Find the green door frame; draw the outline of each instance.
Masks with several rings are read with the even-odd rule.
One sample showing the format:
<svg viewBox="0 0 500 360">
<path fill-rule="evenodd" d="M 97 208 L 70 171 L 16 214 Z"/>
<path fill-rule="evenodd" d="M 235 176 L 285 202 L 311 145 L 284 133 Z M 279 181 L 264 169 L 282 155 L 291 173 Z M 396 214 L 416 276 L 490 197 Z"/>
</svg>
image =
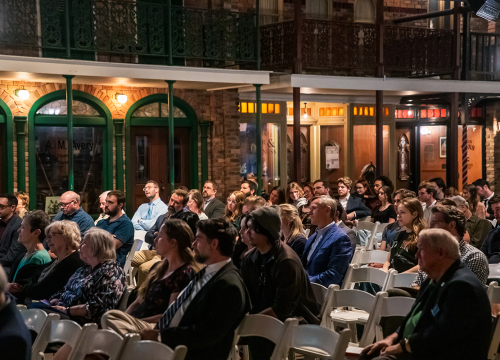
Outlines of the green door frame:
<svg viewBox="0 0 500 360">
<path fill-rule="evenodd" d="M 6 103 L 2 100 L 0 100 L 0 124 L 5 124 L 5 133 L 3 136 L 5 142 L 4 165 L 4 169 L 8 169 L 3 174 L 4 185 L 8 193 L 14 193 L 14 159 L 13 146 L 14 138 L 13 119 L 13 115 L 10 109 Z"/>
<path fill-rule="evenodd" d="M 186 127 L 190 128 L 190 134 L 189 139 L 192 158 L 190 165 L 190 182 L 189 186 L 194 189 L 198 188 L 198 120 L 195 111 L 188 103 L 181 99 L 174 96 L 174 106 L 184 112 L 187 118 L 174 118 L 174 128 L 179 127 Z M 158 118 L 132 117 L 133 112 L 142 106 L 157 102 L 168 103 L 168 94 L 153 94 L 139 100 L 132 105 L 127 112 L 125 119 L 125 155 L 126 163 L 130 164 L 131 148 L 131 126 L 145 126 L 168 127 L 168 117 L 164 118 Z M 131 166 L 126 166 L 126 194 L 132 194 L 133 190 L 131 181 L 133 174 L 133 170 Z M 131 209 L 132 196 L 127 196 L 127 209 Z"/>
<path fill-rule="evenodd" d="M 111 113 L 105 104 L 99 99 L 85 92 L 77 90 L 73 90 L 73 100 L 77 100 L 85 103 L 93 107 L 99 112 L 101 116 L 74 116 L 73 126 L 77 126 L 92 127 L 97 126 L 104 127 L 105 131 L 105 141 L 103 141 L 103 189 L 111 189 L 113 185 L 113 126 Z M 30 203 L 30 210 L 34 210 L 36 206 L 36 158 L 34 155 L 36 151 L 34 133 L 35 135 L 35 125 L 48 126 L 60 126 L 62 127 L 66 125 L 65 117 L 60 115 L 36 115 L 36 111 L 45 105 L 53 101 L 66 99 L 66 90 L 59 90 L 48 94 L 38 99 L 31 108 L 28 115 L 28 153 L 33 155 L 29 157 L 29 195 L 32 200 Z"/>
</svg>

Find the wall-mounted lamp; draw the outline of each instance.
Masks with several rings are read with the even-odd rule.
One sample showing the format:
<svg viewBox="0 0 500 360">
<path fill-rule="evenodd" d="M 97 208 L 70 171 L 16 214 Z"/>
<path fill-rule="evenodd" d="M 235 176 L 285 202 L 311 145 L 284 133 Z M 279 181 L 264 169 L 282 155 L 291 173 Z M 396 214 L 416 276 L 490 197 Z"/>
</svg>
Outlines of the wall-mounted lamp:
<svg viewBox="0 0 500 360">
<path fill-rule="evenodd" d="M 121 104 L 122 104 L 126 103 L 128 98 L 127 99 L 127 95 L 119 93 L 115 94 L 115 99 Z"/>
<path fill-rule="evenodd" d="M 423 126 L 425 127 L 421 127 L 420 130 L 420 134 L 423 135 L 429 135 L 431 134 L 431 130 L 427 127 Z"/>
<path fill-rule="evenodd" d="M 18 89 L 16 90 L 15 91 L 15 95 L 19 97 L 19 98 L 23 100 L 27 100 L 28 99 L 30 95 L 28 90 L 24 89 Z"/>
<path fill-rule="evenodd" d="M 307 111 L 307 102 L 304 102 L 305 106 L 305 110 L 304 119 L 307 119 L 308 116 Z"/>
</svg>

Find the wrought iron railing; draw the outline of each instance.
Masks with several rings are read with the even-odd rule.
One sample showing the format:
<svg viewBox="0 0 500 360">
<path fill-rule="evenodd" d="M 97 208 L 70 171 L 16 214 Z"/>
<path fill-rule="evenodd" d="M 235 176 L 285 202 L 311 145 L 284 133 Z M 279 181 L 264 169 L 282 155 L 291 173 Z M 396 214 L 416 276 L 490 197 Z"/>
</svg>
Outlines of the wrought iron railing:
<svg viewBox="0 0 500 360">
<path fill-rule="evenodd" d="M 330 73 L 374 76 L 376 67 L 376 32 L 375 25 L 349 23 L 336 21 L 304 19 L 302 30 L 302 66 L 308 72 Z M 452 72 L 451 58 L 453 33 L 451 30 L 439 30 L 393 26 L 386 26 L 384 37 L 384 59 L 386 74 L 392 76 L 430 76 L 440 74 L 448 74 Z M 266 69 L 281 70 L 289 70 L 295 57 L 294 34 L 294 21 L 288 21 L 267 25 L 261 27 L 262 68 Z"/>
<path fill-rule="evenodd" d="M 500 80 L 500 34 L 486 33 L 474 33 L 476 32 L 470 34 L 470 62 L 469 71 L 471 79 L 476 80 Z"/>
<path fill-rule="evenodd" d="M 0 54 L 53 57 L 93 60 L 183 65 L 196 59 L 201 66 L 225 66 L 246 63 L 253 63 L 257 62 L 256 43 L 257 30 L 255 14 L 174 6 L 137 1 L 78 0 L 0 0 Z"/>
</svg>

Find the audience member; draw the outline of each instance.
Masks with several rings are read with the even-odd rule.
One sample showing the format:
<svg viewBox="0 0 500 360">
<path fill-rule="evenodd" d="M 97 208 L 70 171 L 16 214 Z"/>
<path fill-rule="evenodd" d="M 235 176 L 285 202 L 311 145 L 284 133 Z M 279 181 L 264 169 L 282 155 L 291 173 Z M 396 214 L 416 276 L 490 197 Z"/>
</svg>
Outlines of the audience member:
<svg viewBox="0 0 500 360">
<path fill-rule="evenodd" d="M 486 285 L 489 273 L 488 261 L 485 255 L 479 250 L 469 244 L 463 239 L 466 227 L 464 214 L 454 206 L 442 205 L 438 205 L 432 209 L 432 213 L 430 225 L 430 229 L 442 229 L 447 231 L 456 238 L 459 244 L 460 260 L 476 275 L 480 282 Z M 427 276 L 423 270 L 419 270 L 417 277 L 411 286 L 415 288 L 419 289 Z"/>
<path fill-rule="evenodd" d="M 489 221 L 481 218 L 471 212 L 468 202 L 460 196 L 453 196 L 450 200 L 454 201 L 458 209 L 464 214 L 465 218 L 465 223 L 466 233 L 464 237 L 464 240 L 469 243 L 476 248 L 480 249 L 484 240 L 493 227 Z"/>
<path fill-rule="evenodd" d="M 417 246 L 417 240 L 420 232 L 428 227 L 427 222 L 424 220 L 422 207 L 418 199 L 414 198 L 406 198 L 399 203 L 398 210 L 398 221 L 400 226 L 405 228 L 405 231 L 400 231 L 394 239 L 387 260 L 383 266 L 383 270 L 387 271 L 392 268 L 396 269 L 399 273 L 408 272 L 416 272 L 420 269 L 416 258 Z"/>
<path fill-rule="evenodd" d="M 255 247 L 244 258 L 241 265 L 241 274 L 249 292 L 252 306 L 250 313 L 257 313 L 277 317 L 281 322 L 291 317 L 302 318 L 304 323 L 319 324 L 318 316 L 320 311 L 308 278 L 295 251 L 287 245 L 280 241 L 280 217 L 275 209 L 268 207 L 263 207 L 252 212 L 246 224 L 250 243 Z M 244 341 L 249 344 L 252 359 L 269 359 L 274 347 L 274 343 L 260 339 L 249 338 Z"/>
<path fill-rule="evenodd" d="M 18 202 L 16 210 L 16 214 L 21 218 L 23 218 L 25 214 L 29 211 L 29 195 L 24 192 L 20 191 L 13 194 L 17 198 Z"/>
<path fill-rule="evenodd" d="M 481 218 L 486 219 L 486 208 L 480 200 L 478 193 L 477 187 L 472 184 L 463 187 L 463 197 L 469 204 L 470 209 L 472 213 L 477 215 Z"/>
<path fill-rule="evenodd" d="M 204 199 L 204 206 L 203 210 L 206 215 L 209 219 L 222 218 L 224 217 L 224 211 L 225 207 L 224 203 L 217 199 L 215 196 L 217 192 L 217 186 L 215 182 L 211 181 L 206 181 L 204 185 L 202 194 Z"/>
<path fill-rule="evenodd" d="M 376 194 L 383 186 L 388 186 L 390 189 L 392 194 L 393 191 L 394 193 L 394 186 L 391 180 L 387 176 L 381 175 L 376 178 L 374 182 L 374 189 Z"/>
<path fill-rule="evenodd" d="M 110 216 L 105 213 L 106 199 L 107 195 L 110 191 L 109 190 L 104 192 L 99 196 L 100 207 L 100 211 L 101 211 L 98 218 L 94 221 L 94 223 L 96 226 L 98 222 L 109 217 Z"/>
<path fill-rule="evenodd" d="M 184 345 L 188 348 L 186 360 L 209 359 L 214 360 L 226 360 L 231 350 L 235 330 L 251 307 L 247 291 L 237 269 L 231 262 L 231 258 L 237 232 L 232 225 L 221 219 L 211 219 L 198 222 L 198 229 L 193 246 L 196 262 L 207 264 L 196 276 L 164 314 L 159 323 L 161 341 L 173 349 L 178 345 Z M 146 340 L 158 341 L 158 330 L 143 330 L 141 337 Z"/>
<path fill-rule="evenodd" d="M 331 197 L 323 196 L 313 198 L 311 205 L 311 223 L 317 226 L 316 232 L 308 239 L 302 258 L 302 263 L 309 277 L 310 282 L 317 283 L 327 287 L 332 284 L 342 285 L 343 280 L 353 254 L 353 249 L 351 241 L 344 231 L 339 228 L 335 223 L 334 219 L 337 211 L 336 206 L 336 202 Z"/>
<path fill-rule="evenodd" d="M 247 252 L 253 248 L 249 240 L 248 235 L 246 224 L 249 217 L 251 213 L 244 213 L 241 218 L 239 233 L 239 237 L 236 238 L 235 248 L 231 257 L 234 265 L 239 269 L 241 266 L 241 262 Z"/>
<path fill-rule="evenodd" d="M 113 236 L 116 250 L 116 258 L 117 262 L 124 266 L 127 256 L 131 249 L 134 242 L 134 228 L 132 223 L 128 216 L 122 213 L 122 210 L 125 204 L 125 195 L 119 190 L 113 190 L 107 194 L 105 211 L 109 216 L 109 218 L 100 221 L 96 226 L 109 232 Z"/>
<path fill-rule="evenodd" d="M 472 183 L 476 186 L 479 197 L 480 196 L 483 203 L 486 209 L 486 219 L 491 220 L 495 219 L 494 218 L 493 210 L 492 210 L 490 201 L 493 197 L 494 196 L 494 192 L 490 189 L 490 186 L 488 181 L 481 179 L 476 180 Z"/>
<path fill-rule="evenodd" d="M 371 187 L 367 180 L 363 179 L 358 179 L 355 184 L 355 192 L 351 196 L 356 196 L 361 198 L 364 204 L 372 211 L 376 208 L 379 203 L 378 196 L 374 195 Z"/>
<path fill-rule="evenodd" d="M 78 227 L 76 223 L 68 220 L 63 220 L 52 223 L 46 227 L 44 232 L 51 252 L 55 254 L 56 258 L 49 263 L 38 266 L 36 271 L 32 277 L 23 282 L 17 282 L 12 284 L 9 291 L 16 296 L 18 303 L 31 300 L 38 300 L 47 299 L 57 292 L 63 289 L 71 276 L 81 267 L 86 264 L 80 259 L 79 248 L 81 240 L 81 235 Z"/>
<path fill-rule="evenodd" d="M 456 188 L 449 186 L 444 192 L 444 199 L 449 199 L 455 196 L 459 195 L 459 193 Z"/>
<path fill-rule="evenodd" d="M 314 196 L 320 196 L 324 195 L 326 196 L 330 196 L 330 185 L 329 181 L 319 179 L 314 182 Z"/>
<path fill-rule="evenodd" d="M 6 293 L 8 285 L 6 273 L 0 264 L 0 339 L 2 359 L 15 360 L 31 360 L 32 338 L 29 330 L 25 324 L 24 320 L 16 306 L 15 301 Z"/>
<path fill-rule="evenodd" d="M 352 182 L 350 178 L 346 177 L 342 177 L 337 180 L 337 187 L 338 191 L 339 199 L 343 207 L 346 211 L 346 220 L 350 221 L 367 217 L 372 215 L 371 210 L 364 204 L 360 198 L 352 196 L 350 196 L 350 191 L 352 186 Z"/>
<path fill-rule="evenodd" d="M 61 195 L 59 205 L 61 209 L 54 217 L 53 222 L 57 221 L 64 220 L 74 221 L 78 226 L 82 237 L 86 231 L 94 226 L 94 221 L 91 216 L 84 211 L 80 206 L 80 195 L 72 191 L 67 191 Z"/>
<path fill-rule="evenodd" d="M 227 200 L 227 204 L 225 210 L 225 215 L 226 220 L 230 221 L 235 228 L 239 231 L 242 213 L 243 205 L 246 198 L 244 194 L 240 191 L 235 191 L 230 194 Z"/>
<path fill-rule="evenodd" d="M 395 237 L 402 229 L 398 221 L 396 221 L 388 225 L 387 225 L 382 233 L 382 240 L 380 244 L 379 250 L 383 251 L 387 251 L 392 245 L 393 241 Z M 405 189 L 400 189 L 395 192 L 394 201 L 394 208 L 397 214 L 397 210 L 401 201 L 407 198 L 416 198 L 415 192 Z M 383 264 L 380 264 L 381 268 Z"/>
<path fill-rule="evenodd" d="M 486 256 L 490 264 L 500 264 L 500 226 L 496 226 L 493 230 L 491 230 L 485 239 L 480 249 Z M 500 194 L 498 194 L 489 199 L 489 204 L 494 214 L 494 216 L 498 223 L 500 223 Z"/>
<path fill-rule="evenodd" d="M 242 210 L 243 215 L 244 214 L 249 213 L 257 209 L 265 206 L 266 202 L 262 197 L 258 196 L 249 196 L 244 200 Z"/>
<path fill-rule="evenodd" d="M 314 184 L 309 182 L 304 184 L 304 196 L 307 201 L 307 203 L 299 207 L 298 208 L 298 213 L 305 231 L 308 230 L 312 233 L 314 232 L 316 227 L 311 225 L 310 216 L 310 204 L 314 196 Z"/>
<path fill-rule="evenodd" d="M 347 226 L 344 222 L 346 218 L 346 214 L 344 209 L 343 209 L 342 205 L 338 199 L 334 199 L 334 200 L 336 204 L 336 208 L 337 210 L 334 217 L 334 221 L 337 226 L 346 234 L 350 241 L 353 249 L 353 253 L 354 253 L 357 243 L 356 232 Z"/>
<path fill-rule="evenodd" d="M 18 241 L 26 248 L 27 252 L 20 253 L 13 262 L 9 276 L 9 282 L 13 283 L 16 282 L 21 284 L 25 282 L 35 274 L 39 265 L 49 263 L 51 259 L 48 253 L 43 246 L 42 242 L 45 238 L 45 229 L 50 223 L 50 218 L 43 210 L 36 210 L 25 215 L 22 221 L 19 231 L 19 236 Z"/>
<path fill-rule="evenodd" d="M 200 191 L 196 189 L 193 189 L 188 192 L 188 200 L 187 205 L 190 211 L 198 215 L 199 220 L 207 220 L 208 216 L 204 213 L 203 209 L 204 207 L 204 201 L 202 195 Z M 167 212 L 168 210 L 168 205 L 167 207 Z M 162 213 L 163 214 L 166 212 Z"/>
<path fill-rule="evenodd" d="M 303 189 L 295 182 L 293 182 L 288 185 L 286 192 L 286 203 L 291 204 L 297 208 L 298 208 L 303 205 L 307 204 L 307 200 L 304 198 L 304 194 Z"/>
<path fill-rule="evenodd" d="M 194 238 L 192 231 L 184 221 L 177 219 L 165 220 L 155 241 L 157 252 L 163 260 L 155 264 L 146 281 L 140 286 L 136 300 L 124 312 L 117 310 L 110 310 L 102 316 L 101 324 L 104 329 L 112 329 L 123 337 L 128 333 L 139 333 L 145 329 L 153 329 L 169 306 L 189 283 L 200 269 L 196 263 L 191 248 Z"/>
<path fill-rule="evenodd" d="M 385 186 L 380 187 L 378 191 L 378 196 L 379 204 L 375 209 L 373 213 L 372 222 L 387 223 L 393 223 L 397 220 L 397 215 L 393 204 L 392 203 L 392 192 L 390 186 Z"/>
<path fill-rule="evenodd" d="M 51 296 L 49 302 L 44 301 L 37 303 L 32 303 L 31 308 L 41 308 L 48 312 L 58 313 L 62 319 L 72 319 L 80 324 L 91 323 L 100 324 L 101 318 L 104 313 L 117 307 L 120 299 L 125 289 L 125 275 L 123 269 L 116 260 L 115 242 L 112 236 L 105 230 L 95 227 L 86 232 L 80 246 L 80 257 L 86 264 L 74 273 L 62 290 Z M 68 345 L 61 347 L 62 354 L 68 350 Z"/>
<path fill-rule="evenodd" d="M 424 218 L 427 223 L 430 221 L 432 207 L 436 205 L 436 188 L 431 183 L 423 181 L 425 182 L 420 183 L 418 189 L 418 197 L 421 204 L 423 208 L 425 205 L 424 212 Z"/>
<path fill-rule="evenodd" d="M 456 207 L 457 204 L 453 201 L 450 199 L 449 199 L 443 198 L 445 199 L 437 200 L 436 201 L 435 206 L 439 205 L 443 205 L 454 206 Z M 432 209 L 431 212 L 432 214 Z"/>
<path fill-rule="evenodd" d="M 157 182 L 150 179 L 146 184 L 143 190 L 146 196 L 149 200 L 149 202 L 140 205 L 134 215 L 132 219 L 133 226 L 135 230 L 148 231 L 155 223 L 157 218 L 167 212 L 168 208 L 166 204 L 160 199 L 159 190 L 159 186 Z"/>
<path fill-rule="evenodd" d="M 255 196 L 257 191 L 257 185 L 254 181 L 250 180 L 246 180 L 248 181 L 243 181 L 241 185 L 240 191 L 244 193 L 247 197 L 251 196 Z"/>
<path fill-rule="evenodd" d="M 419 235 L 417 257 L 423 271 L 428 274 L 428 278 L 422 285 L 414 305 L 397 331 L 383 340 L 375 342 L 364 349 L 359 359 L 393 360 L 416 359 L 448 359 L 459 360 L 486 359 L 490 340 L 491 322 L 490 305 L 483 285 L 471 271 L 460 260 L 459 245 L 456 239 L 447 231 L 440 229 L 423 230 Z"/>
<path fill-rule="evenodd" d="M 5 194 L 0 196 L 0 265 L 2 265 L 8 276 L 11 268 L 15 259 L 21 254 L 26 252 L 26 248 L 18 241 L 19 233 L 18 231 L 21 225 L 22 219 L 16 214 L 17 202 L 17 198 L 10 194 Z"/>
<path fill-rule="evenodd" d="M 304 229 L 297 210 L 293 205 L 289 204 L 282 204 L 279 206 L 280 214 L 281 226 L 282 240 L 296 252 L 299 258 L 301 258 L 303 254 L 305 245 L 307 241 L 307 238 L 304 232 Z"/>
<path fill-rule="evenodd" d="M 282 187 L 278 186 L 274 186 L 271 191 L 269 199 L 267 203 L 268 206 L 274 205 L 278 205 L 282 204 L 286 202 L 285 194 L 285 190 Z"/>
<path fill-rule="evenodd" d="M 443 179 L 438 177 L 437 178 L 433 178 L 427 181 L 436 189 L 436 195 L 433 197 L 437 200 L 441 200 L 445 198 L 444 193 L 447 188 L 445 183 Z"/>
</svg>

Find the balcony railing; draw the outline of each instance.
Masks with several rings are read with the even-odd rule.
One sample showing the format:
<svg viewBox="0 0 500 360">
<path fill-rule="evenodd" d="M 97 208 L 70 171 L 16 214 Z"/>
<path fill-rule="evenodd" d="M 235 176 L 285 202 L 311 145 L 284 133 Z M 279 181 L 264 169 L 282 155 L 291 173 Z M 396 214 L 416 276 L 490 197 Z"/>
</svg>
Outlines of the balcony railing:
<svg viewBox="0 0 500 360">
<path fill-rule="evenodd" d="M 339 75 L 364 75 L 373 76 L 376 68 L 376 46 L 375 25 L 358 24 L 334 21 L 306 19 L 303 21 L 302 38 L 302 66 L 309 73 L 331 73 Z M 452 65 L 451 61 L 453 32 L 449 30 L 439 30 L 394 26 L 386 26 L 384 38 L 384 60 L 386 74 L 390 76 L 429 76 L 447 74 L 452 73 Z M 295 56 L 294 35 L 294 21 L 288 21 L 267 25 L 261 27 L 262 51 L 262 68 L 267 69 L 281 70 L 285 71 L 290 70 Z"/>
<path fill-rule="evenodd" d="M 0 54 L 69 58 L 76 59 L 155 64 L 165 64 L 222 67 L 243 64 L 248 65 L 257 61 L 256 44 L 256 17 L 254 13 L 241 13 L 222 10 L 195 9 L 161 4 L 135 1 L 79 0 L 0 0 Z"/>
</svg>

